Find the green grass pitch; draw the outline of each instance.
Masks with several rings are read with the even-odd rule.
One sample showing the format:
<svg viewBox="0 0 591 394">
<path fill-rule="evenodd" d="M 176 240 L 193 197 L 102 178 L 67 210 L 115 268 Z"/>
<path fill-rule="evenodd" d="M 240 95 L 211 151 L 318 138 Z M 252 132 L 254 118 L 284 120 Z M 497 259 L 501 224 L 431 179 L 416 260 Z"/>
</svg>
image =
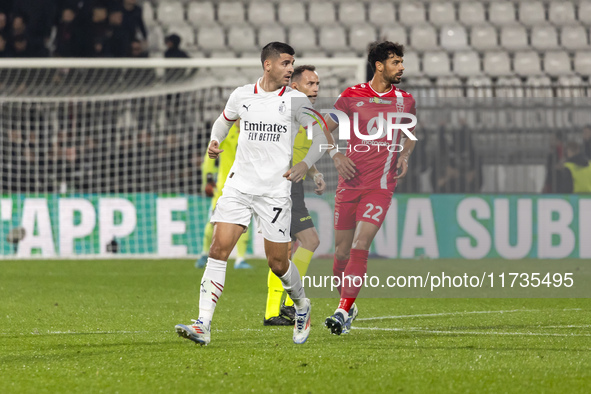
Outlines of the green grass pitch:
<svg viewBox="0 0 591 394">
<path fill-rule="evenodd" d="M 334 311 L 337 299 L 313 299 L 312 332 L 306 345 L 292 344 L 292 329 L 263 327 L 267 269 L 263 261 L 253 261 L 255 269 L 247 271 L 228 270 L 225 289 L 215 314 L 210 346 L 201 347 L 176 335 L 173 325 L 196 318 L 198 307 L 198 287 L 202 273 L 189 260 L 153 261 L 0 261 L 0 393 L 107 393 L 196 392 L 203 393 L 254 392 L 296 393 L 359 392 L 415 393 L 430 392 L 515 392 L 522 393 L 545 392 L 586 393 L 591 392 L 591 302 L 587 299 L 360 299 L 360 314 L 354 330 L 347 336 L 331 336 L 323 325 L 324 319 Z"/>
</svg>

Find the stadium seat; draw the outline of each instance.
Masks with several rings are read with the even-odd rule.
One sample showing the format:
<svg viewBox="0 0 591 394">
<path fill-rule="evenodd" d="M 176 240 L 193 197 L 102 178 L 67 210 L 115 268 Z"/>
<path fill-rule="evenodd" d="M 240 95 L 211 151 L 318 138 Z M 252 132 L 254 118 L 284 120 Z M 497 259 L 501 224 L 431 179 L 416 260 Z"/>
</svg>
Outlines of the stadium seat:
<svg viewBox="0 0 591 394">
<path fill-rule="evenodd" d="M 578 18 L 580 22 L 582 22 L 587 25 L 591 25 L 591 0 L 584 0 L 579 3 L 578 14 Z"/>
<path fill-rule="evenodd" d="M 228 50 L 220 50 L 218 46 L 218 49 L 213 49 L 209 51 L 209 57 L 214 59 L 231 58 L 236 58 L 237 56 L 235 52 Z M 225 68 L 221 68 L 215 69 L 214 67 L 213 73 L 217 78 L 224 79 L 227 75 L 227 71 Z"/>
<path fill-rule="evenodd" d="M 531 51 L 516 52 L 513 61 L 514 72 L 520 76 L 536 76 L 543 75 L 540 58 L 537 52 Z"/>
<path fill-rule="evenodd" d="M 283 2 L 278 4 L 278 18 L 281 23 L 287 26 L 300 25 L 306 23 L 304 4 L 300 2 L 295 2 L 283 3 Z"/>
<path fill-rule="evenodd" d="M 497 30 L 492 25 L 488 24 L 483 24 L 481 25 L 477 25 L 472 27 L 470 33 L 470 43 L 473 48 L 477 50 L 488 50 L 497 48 L 498 44 Z"/>
<path fill-rule="evenodd" d="M 499 26 L 516 23 L 516 11 L 514 3 L 510 1 L 492 1 L 489 6 L 489 21 L 495 25 Z"/>
<path fill-rule="evenodd" d="M 314 2 L 309 4 L 308 15 L 308 19 L 310 23 L 316 26 L 335 23 L 336 21 L 336 11 L 333 3 L 329 2 Z"/>
<path fill-rule="evenodd" d="M 516 77 L 499 77 L 495 85 L 496 96 L 499 97 L 509 98 L 524 97 L 524 93 L 523 84 L 520 78 Z"/>
<path fill-rule="evenodd" d="M 225 47 L 225 37 L 223 29 L 219 26 L 204 26 L 197 29 L 197 35 L 198 45 L 201 50 L 207 51 L 216 50 L 220 50 Z"/>
<path fill-rule="evenodd" d="M 569 76 L 562 76 L 558 77 L 557 82 L 557 97 L 585 97 L 585 85 L 580 77 L 575 75 Z"/>
<path fill-rule="evenodd" d="M 446 25 L 454 24 L 456 20 L 456 13 L 454 4 L 451 2 L 431 2 L 429 9 L 429 21 L 434 25 L 440 27 Z"/>
<path fill-rule="evenodd" d="M 541 1 L 526 1 L 519 3 L 518 9 L 519 17 L 520 22 L 527 26 L 538 25 L 544 23 L 546 19 L 545 14 L 544 6 Z"/>
<path fill-rule="evenodd" d="M 551 1 L 549 4 L 549 21 L 555 25 L 564 26 L 569 25 L 575 22 L 575 11 L 573 3 L 569 1 Z"/>
<path fill-rule="evenodd" d="M 152 26 L 156 24 L 156 21 L 154 17 L 154 10 L 151 3 L 147 2 L 146 2 L 142 4 L 142 17 L 144 22 L 146 26 Z"/>
<path fill-rule="evenodd" d="M 544 53 L 544 69 L 547 74 L 551 76 L 564 76 L 573 74 L 572 68 L 571 61 L 570 57 L 567 52 L 563 51 L 548 51 Z"/>
<path fill-rule="evenodd" d="M 164 44 L 165 37 L 164 33 L 161 27 L 157 25 L 153 25 L 148 27 L 148 46 L 151 52 L 159 52 L 163 50 L 165 43 Z"/>
<path fill-rule="evenodd" d="M 222 2 L 218 3 L 217 18 L 219 23 L 225 26 L 230 26 L 239 24 L 243 24 L 245 21 L 245 13 L 244 4 L 239 1 L 229 1 L 227 2 Z"/>
<path fill-rule="evenodd" d="M 335 51 L 339 51 L 343 50 L 347 48 L 346 36 L 346 32 L 342 26 L 338 25 L 332 25 L 328 26 L 322 26 L 319 31 L 319 46 L 327 52 L 331 53 Z"/>
<path fill-rule="evenodd" d="M 256 49 L 255 34 L 254 30 L 251 26 L 244 24 L 241 25 L 231 26 L 228 31 L 228 47 L 229 47 L 236 51 L 252 51 Z"/>
<path fill-rule="evenodd" d="M 405 45 L 408 43 L 407 33 L 404 27 L 400 25 L 392 24 L 384 26 L 380 29 L 379 38 L 385 38 L 390 41 L 399 43 Z"/>
<path fill-rule="evenodd" d="M 560 35 L 561 41 L 561 45 L 565 48 L 570 50 L 587 49 L 589 45 L 588 42 L 587 33 L 584 27 L 579 25 L 568 26 L 562 27 Z"/>
<path fill-rule="evenodd" d="M 509 50 L 517 50 L 524 49 L 529 47 L 528 42 L 527 33 L 525 27 L 519 25 L 503 26 L 500 35 L 501 41 L 501 46 Z"/>
<path fill-rule="evenodd" d="M 265 1 L 252 1 L 247 7 L 248 18 L 249 22 L 256 26 L 266 25 L 275 23 L 275 8 L 273 3 Z"/>
<path fill-rule="evenodd" d="M 423 54 L 423 73 L 428 76 L 433 77 L 447 76 L 452 75 L 450 66 L 449 57 L 447 53 L 443 51 L 438 51 L 434 52 L 427 52 Z"/>
<path fill-rule="evenodd" d="M 507 52 L 503 51 L 495 51 L 491 52 L 487 52 L 484 54 L 483 63 L 484 72 L 489 75 L 493 77 L 500 76 L 505 76 L 512 75 L 511 66 L 509 56 Z"/>
<path fill-rule="evenodd" d="M 437 35 L 436 31 L 434 27 L 428 24 L 421 24 L 412 26 L 410 32 L 410 43 L 414 50 L 419 50 L 419 51 L 436 49 L 438 47 L 437 42 Z"/>
<path fill-rule="evenodd" d="M 478 53 L 474 51 L 461 51 L 453 53 L 453 69 L 455 74 L 461 77 L 468 77 L 477 76 L 482 74 L 480 64 L 480 59 Z"/>
<path fill-rule="evenodd" d="M 188 22 L 197 27 L 198 26 L 204 23 L 211 24 L 215 23 L 215 13 L 213 5 L 211 2 L 191 2 L 188 6 L 187 14 Z"/>
<path fill-rule="evenodd" d="M 166 1 L 158 4 L 157 14 L 159 22 L 166 26 L 173 25 L 180 22 L 184 22 L 184 12 L 182 4 L 178 1 Z"/>
<path fill-rule="evenodd" d="M 591 51 L 579 51 L 575 53 L 574 62 L 574 67 L 576 72 L 581 75 L 586 76 L 591 76 Z"/>
<path fill-rule="evenodd" d="M 316 37 L 315 30 L 309 25 L 296 25 L 288 28 L 288 43 L 295 47 L 296 51 L 299 55 L 300 51 L 318 50 L 316 43 Z"/>
<path fill-rule="evenodd" d="M 193 49 L 195 46 L 195 32 L 191 26 L 185 23 L 179 23 L 170 26 L 167 31 L 167 34 L 177 34 L 181 39 L 181 46 L 185 49 Z"/>
<path fill-rule="evenodd" d="M 481 24 L 485 22 L 485 12 L 483 4 L 478 2 L 464 2 L 459 4 L 459 19 L 463 24 L 470 25 L 474 25 Z"/>
<path fill-rule="evenodd" d="M 371 2 L 369 5 L 369 21 L 373 23 L 378 26 L 385 26 L 390 25 L 396 20 L 395 9 L 393 4 L 389 2 Z"/>
<path fill-rule="evenodd" d="M 417 53 L 412 51 L 407 51 L 409 52 L 405 52 L 403 59 L 403 64 L 405 69 L 404 74 L 405 77 L 411 77 L 421 76 L 422 74 L 420 67 L 420 62 L 419 57 Z"/>
<path fill-rule="evenodd" d="M 536 77 L 531 77 L 526 80 L 524 84 L 526 97 L 545 98 L 549 98 L 553 97 L 553 93 L 551 85 L 551 81 L 549 77 L 543 76 L 538 76 Z"/>
<path fill-rule="evenodd" d="M 471 77 L 467 79 L 466 84 L 467 87 L 466 92 L 467 97 L 472 98 L 493 97 L 492 81 L 487 77 L 481 76 L 479 77 Z"/>
<path fill-rule="evenodd" d="M 258 43 L 259 47 L 262 47 L 268 43 L 275 41 L 286 42 L 286 36 L 285 29 L 281 26 L 277 24 L 272 25 L 260 26 L 258 33 Z"/>
<path fill-rule="evenodd" d="M 348 27 L 352 27 L 358 24 L 362 24 L 366 22 L 365 5 L 360 2 L 347 2 L 339 4 L 339 20 L 344 26 Z"/>
<path fill-rule="evenodd" d="M 423 3 L 419 2 L 404 2 L 399 5 L 399 23 L 408 26 L 412 26 L 418 24 L 424 23 L 426 20 L 426 11 Z"/>
<path fill-rule="evenodd" d="M 374 26 L 367 24 L 360 24 L 360 25 L 352 27 L 349 32 L 349 41 L 350 47 L 354 50 L 359 53 L 364 53 L 367 49 L 368 43 L 375 41 L 377 37 L 376 34 L 376 30 Z"/>
<path fill-rule="evenodd" d="M 440 31 L 440 43 L 441 47 L 447 50 L 459 50 L 468 48 L 468 39 L 467 35 L 466 30 L 463 26 L 459 25 L 450 25 L 448 26 L 443 26 Z"/>
<path fill-rule="evenodd" d="M 541 49 L 545 50 L 558 48 L 558 39 L 556 30 L 553 26 L 549 25 L 545 25 L 541 26 L 534 26 L 531 31 L 531 46 L 536 49 Z"/>
<path fill-rule="evenodd" d="M 457 98 L 464 97 L 461 79 L 454 77 L 446 76 L 437 78 L 437 97 L 445 99 L 448 98 Z"/>
</svg>

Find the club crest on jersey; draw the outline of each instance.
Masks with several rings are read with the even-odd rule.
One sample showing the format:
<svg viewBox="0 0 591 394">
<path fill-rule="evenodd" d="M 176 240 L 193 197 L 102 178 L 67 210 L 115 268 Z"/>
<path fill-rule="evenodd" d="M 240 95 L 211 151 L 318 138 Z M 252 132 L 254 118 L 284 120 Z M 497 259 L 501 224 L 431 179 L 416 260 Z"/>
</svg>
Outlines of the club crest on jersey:
<svg viewBox="0 0 591 394">
<path fill-rule="evenodd" d="M 370 103 L 381 104 L 392 104 L 392 101 L 388 100 L 386 100 L 377 97 L 373 97 L 369 98 L 369 100 Z M 400 112 L 399 110 L 398 112 Z"/>
<path fill-rule="evenodd" d="M 280 114 L 284 114 L 286 110 L 286 106 L 284 101 L 283 100 L 278 109 Z"/>
</svg>

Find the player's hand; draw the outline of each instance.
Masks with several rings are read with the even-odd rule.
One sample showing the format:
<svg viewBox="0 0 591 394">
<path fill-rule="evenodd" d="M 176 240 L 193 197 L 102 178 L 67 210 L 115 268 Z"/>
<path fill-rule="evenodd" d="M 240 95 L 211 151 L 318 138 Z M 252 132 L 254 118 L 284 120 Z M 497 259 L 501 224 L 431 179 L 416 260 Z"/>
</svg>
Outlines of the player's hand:
<svg viewBox="0 0 591 394">
<path fill-rule="evenodd" d="M 408 170 L 408 156 L 404 155 L 403 155 L 398 158 L 397 163 L 396 170 L 400 173 L 392 178 L 394 179 L 399 179 L 403 178 L 406 174 Z"/>
<path fill-rule="evenodd" d="M 340 176 L 341 176 L 346 180 L 352 179 L 355 175 L 356 170 L 355 168 L 356 166 L 354 162 L 343 154 L 338 151 L 333 157 L 333 161 L 338 172 Z"/>
<path fill-rule="evenodd" d="M 208 154 L 209 158 L 214 159 L 215 159 L 224 151 L 219 149 L 219 142 L 214 140 L 212 140 L 209 145 L 208 150 Z"/>
<path fill-rule="evenodd" d="M 289 180 L 296 183 L 301 181 L 306 174 L 308 170 L 308 165 L 304 162 L 302 161 L 294 166 L 283 175 L 283 177 L 285 177 Z"/>
<path fill-rule="evenodd" d="M 326 184 L 324 180 L 323 175 L 322 173 L 318 172 L 314 177 L 314 181 L 316 186 L 315 193 L 318 195 L 322 195 L 324 192 L 326 188 Z"/>
</svg>

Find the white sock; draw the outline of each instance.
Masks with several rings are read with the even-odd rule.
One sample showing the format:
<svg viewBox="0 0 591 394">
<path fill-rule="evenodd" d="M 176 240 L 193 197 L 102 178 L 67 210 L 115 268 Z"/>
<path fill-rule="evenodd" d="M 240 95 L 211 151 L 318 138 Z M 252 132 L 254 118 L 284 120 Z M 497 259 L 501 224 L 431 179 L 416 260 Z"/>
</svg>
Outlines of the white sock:
<svg viewBox="0 0 591 394">
<path fill-rule="evenodd" d="M 297 268 L 293 263 L 294 262 L 289 261 L 289 267 L 287 271 L 283 276 L 279 278 L 281 281 L 283 286 L 287 293 L 293 301 L 296 309 L 301 309 L 306 307 L 306 297 L 304 288 L 303 288 L 299 272 Z"/>
<path fill-rule="evenodd" d="M 209 257 L 207 263 L 201 282 L 199 304 L 199 318 L 205 325 L 209 326 L 213 317 L 215 307 L 223 290 L 225 279 L 226 268 L 227 262 L 210 258 Z"/>
</svg>

